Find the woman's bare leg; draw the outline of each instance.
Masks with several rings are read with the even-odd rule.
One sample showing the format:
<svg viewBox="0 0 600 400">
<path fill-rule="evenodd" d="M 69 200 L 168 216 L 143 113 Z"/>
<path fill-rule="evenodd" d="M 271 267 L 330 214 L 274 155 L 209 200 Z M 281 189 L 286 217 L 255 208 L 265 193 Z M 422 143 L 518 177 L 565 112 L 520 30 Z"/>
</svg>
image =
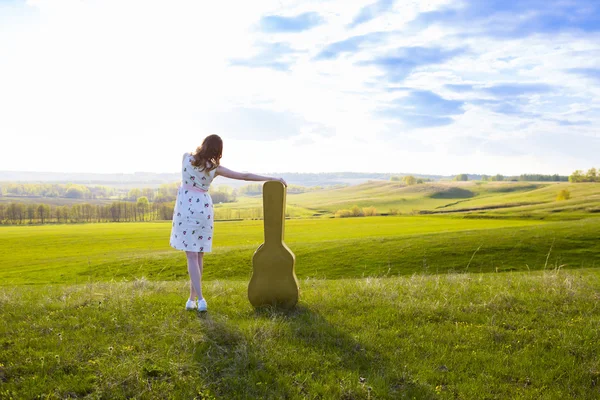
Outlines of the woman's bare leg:
<svg viewBox="0 0 600 400">
<path fill-rule="evenodd" d="M 198 260 L 197 264 L 199 272 L 200 282 L 200 291 L 198 294 L 198 300 L 203 299 L 202 289 L 202 285 L 203 265 L 203 257 L 204 253 L 203 252 L 199 252 L 201 253 L 198 253 Z"/>
<path fill-rule="evenodd" d="M 190 285 L 190 300 L 195 300 L 197 296 L 196 291 L 195 291 L 192 283 L 190 279 L 189 287 Z"/>
<path fill-rule="evenodd" d="M 202 257 L 203 253 L 191 252 L 186 252 L 187 262 L 188 268 L 188 272 L 190 279 L 191 284 L 190 295 L 190 299 L 193 300 L 197 295 L 200 300 L 202 297 L 201 282 L 201 278 L 200 271 L 198 265 L 198 260 Z"/>
</svg>

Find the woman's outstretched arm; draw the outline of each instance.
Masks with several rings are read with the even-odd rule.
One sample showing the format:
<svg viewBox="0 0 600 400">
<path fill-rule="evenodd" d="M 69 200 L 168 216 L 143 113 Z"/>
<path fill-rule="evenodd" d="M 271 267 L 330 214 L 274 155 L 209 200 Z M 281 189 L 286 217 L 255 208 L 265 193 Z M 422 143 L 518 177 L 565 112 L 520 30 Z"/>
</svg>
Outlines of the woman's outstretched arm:
<svg viewBox="0 0 600 400">
<path fill-rule="evenodd" d="M 250 173 L 242 173 L 230 170 L 222 166 L 218 166 L 215 175 L 220 175 L 232 179 L 248 181 L 278 181 L 282 182 L 286 186 L 288 185 L 283 178 L 280 178 L 258 175 Z"/>
</svg>

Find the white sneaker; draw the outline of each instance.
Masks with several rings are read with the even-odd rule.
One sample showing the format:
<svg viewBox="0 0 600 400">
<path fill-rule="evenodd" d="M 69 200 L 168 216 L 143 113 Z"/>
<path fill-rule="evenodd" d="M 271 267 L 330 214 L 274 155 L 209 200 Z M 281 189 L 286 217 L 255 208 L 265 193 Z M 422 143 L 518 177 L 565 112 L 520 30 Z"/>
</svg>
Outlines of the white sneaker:
<svg viewBox="0 0 600 400">
<path fill-rule="evenodd" d="M 204 298 L 199 300 L 198 299 L 197 306 L 198 311 L 203 312 L 207 311 L 207 303 L 205 299 Z"/>
<path fill-rule="evenodd" d="M 185 309 L 189 311 L 191 311 L 197 309 L 197 304 L 195 300 L 189 300 L 188 298 L 188 300 L 186 303 Z"/>
</svg>

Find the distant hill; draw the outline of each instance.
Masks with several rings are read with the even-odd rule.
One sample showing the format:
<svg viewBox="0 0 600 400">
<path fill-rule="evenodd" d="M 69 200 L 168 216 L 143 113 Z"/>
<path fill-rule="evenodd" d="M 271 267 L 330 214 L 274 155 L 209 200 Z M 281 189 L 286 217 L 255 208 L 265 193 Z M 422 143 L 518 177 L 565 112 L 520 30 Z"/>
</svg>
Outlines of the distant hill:
<svg viewBox="0 0 600 400">
<path fill-rule="evenodd" d="M 157 173 L 137 172 L 129 174 L 123 173 L 108 174 L 47 172 L 11 171 L 0 171 L 0 181 L 21 182 L 69 183 L 88 184 L 104 184 L 116 183 L 120 184 L 127 183 L 143 183 L 156 184 L 173 182 L 179 179 L 179 173 Z"/>
<path fill-rule="evenodd" d="M 177 182 L 181 179 L 179 173 L 155 173 L 145 172 L 105 174 L 83 173 L 39 172 L 17 171 L 0 171 L 0 182 L 57 183 L 75 183 L 89 186 L 98 185 L 126 188 L 145 187 L 157 187 L 161 184 Z M 348 185 L 354 185 L 372 181 L 390 181 L 390 177 L 411 175 L 417 178 L 428 179 L 435 181 L 455 179 L 455 175 L 434 175 L 410 173 L 369 173 L 347 172 L 299 173 L 290 172 L 286 173 L 268 173 L 260 173 L 266 175 L 282 176 L 290 184 L 308 187 L 321 186 Z M 569 177 L 556 175 L 522 175 L 501 177 L 506 181 L 546 181 L 555 180 L 566 181 Z M 232 180 L 220 177 L 215 180 L 215 185 L 226 185 L 236 188 L 249 184 L 248 182 Z M 468 180 L 480 180 L 487 176 L 478 174 L 467 174 Z"/>
<path fill-rule="evenodd" d="M 8 171 L 0 171 L 0 182 L 56 183 L 74 183 L 88 185 L 125 186 L 137 187 L 144 186 L 148 187 L 155 186 L 165 183 L 170 183 L 180 181 L 180 173 L 155 173 L 143 172 L 112 174 L 72 173 L 48 172 Z M 372 180 L 388 180 L 393 176 L 408 175 L 401 173 L 370 173 L 336 172 L 334 173 L 264 173 L 264 175 L 272 175 L 281 176 L 290 184 L 305 186 L 329 186 L 342 184 L 351 185 L 363 183 Z M 232 180 L 220 177 L 215 180 L 215 185 L 228 185 L 234 187 L 238 187 L 248 184 L 248 182 Z M 414 177 L 436 180 L 453 178 L 449 176 L 413 174 Z"/>
</svg>

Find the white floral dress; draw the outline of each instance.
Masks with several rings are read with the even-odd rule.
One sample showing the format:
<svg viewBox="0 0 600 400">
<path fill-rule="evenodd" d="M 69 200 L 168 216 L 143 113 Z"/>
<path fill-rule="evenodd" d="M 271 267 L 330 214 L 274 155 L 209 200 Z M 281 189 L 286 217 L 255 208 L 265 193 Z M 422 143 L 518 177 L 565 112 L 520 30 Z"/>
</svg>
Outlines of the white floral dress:
<svg viewBox="0 0 600 400">
<path fill-rule="evenodd" d="M 201 170 L 191 164 L 192 158 L 191 154 L 185 153 L 182 162 L 182 183 L 179 188 L 174 208 L 173 221 L 170 239 L 170 246 L 178 250 L 197 252 L 210 252 L 212 248 L 214 213 L 212 200 L 207 191 L 215 176 L 216 169 L 210 170 Z"/>
</svg>

